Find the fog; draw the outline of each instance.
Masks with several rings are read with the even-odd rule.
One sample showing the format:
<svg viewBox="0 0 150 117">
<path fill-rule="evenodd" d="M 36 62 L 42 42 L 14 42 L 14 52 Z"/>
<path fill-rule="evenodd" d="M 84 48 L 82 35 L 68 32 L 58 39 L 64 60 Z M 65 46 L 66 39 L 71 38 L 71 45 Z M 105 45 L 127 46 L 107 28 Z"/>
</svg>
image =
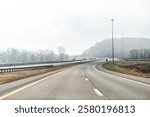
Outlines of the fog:
<svg viewBox="0 0 150 117">
<path fill-rule="evenodd" d="M 0 3 L 0 50 L 4 51 L 8 48 L 15 48 L 23 50 L 35 51 L 48 49 L 57 53 L 57 48 L 60 46 L 65 47 L 66 53 L 72 55 L 80 54 L 91 46 L 98 42 L 111 37 L 111 24 L 110 19 L 113 18 L 115 19 L 114 26 L 114 35 L 116 38 L 120 38 L 123 32 L 125 37 L 145 37 L 150 38 L 150 32 L 149 34 L 150 26 L 150 6 L 149 8 L 150 0 L 24 0 L 26 1 L 18 0 L 1 0 Z"/>
</svg>

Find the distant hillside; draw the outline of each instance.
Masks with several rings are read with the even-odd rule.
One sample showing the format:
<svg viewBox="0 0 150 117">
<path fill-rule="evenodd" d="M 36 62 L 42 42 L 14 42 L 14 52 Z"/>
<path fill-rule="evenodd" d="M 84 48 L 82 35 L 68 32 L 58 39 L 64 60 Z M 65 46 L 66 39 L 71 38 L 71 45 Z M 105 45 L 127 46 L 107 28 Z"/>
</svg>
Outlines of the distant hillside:
<svg viewBox="0 0 150 117">
<path fill-rule="evenodd" d="M 84 51 L 83 54 L 84 57 L 111 57 L 111 55 L 112 49 L 111 51 L 112 45 L 111 46 L 112 42 L 112 40 L 111 39 L 108 39 L 104 40 L 95 44 L 95 45 L 91 47 L 87 50 Z M 123 39 L 124 45 L 124 57 L 126 57 L 126 59 L 129 55 L 129 51 L 132 49 L 150 49 L 150 39 L 142 38 L 125 38 Z M 115 52 L 115 57 L 119 57 L 118 58 L 122 57 L 122 39 L 116 39 L 114 40 Z"/>
</svg>

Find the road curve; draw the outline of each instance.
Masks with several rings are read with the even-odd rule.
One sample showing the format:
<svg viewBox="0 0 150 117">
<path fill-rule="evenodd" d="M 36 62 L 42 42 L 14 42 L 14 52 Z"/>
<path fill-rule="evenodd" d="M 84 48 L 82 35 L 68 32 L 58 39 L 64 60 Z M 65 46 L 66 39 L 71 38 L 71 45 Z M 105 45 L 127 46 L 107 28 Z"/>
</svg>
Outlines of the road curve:
<svg viewBox="0 0 150 117">
<path fill-rule="evenodd" d="M 13 100 L 19 99 L 20 100 L 32 100 L 36 99 L 43 100 L 68 100 L 72 99 L 79 100 L 94 100 L 115 99 L 150 99 L 150 85 L 136 81 L 124 78 L 120 76 L 118 76 L 106 73 L 96 69 L 95 66 L 101 62 L 102 61 L 99 61 L 95 62 L 91 62 L 73 66 L 51 75 L 46 76 L 37 80 L 33 79 L 35 80 L 32 82 L 27 83 L 24 85 L 19 85 L 19 83 L 22 80 L 13 82 L 10 85 L 16 82 L 17 82 L 18 86 L 15 88 L 12 87 L 8 89 L 2 90 L 7 84 L 0 86 L 0 99 Z"/>
</svg>

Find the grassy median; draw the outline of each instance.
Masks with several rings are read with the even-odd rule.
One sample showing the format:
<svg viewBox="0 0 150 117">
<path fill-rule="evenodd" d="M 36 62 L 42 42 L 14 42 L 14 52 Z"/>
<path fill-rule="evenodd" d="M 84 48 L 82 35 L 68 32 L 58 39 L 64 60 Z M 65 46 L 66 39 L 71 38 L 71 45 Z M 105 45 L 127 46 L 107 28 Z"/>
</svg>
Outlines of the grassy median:
<svg viewBox="0 0 150 117">
<path fill-rule="evenodd" d="M 53 71 L 54 71 L 68 67 L 75 65 L 76 64 L 68 64 L 66 65 L 61 65 L 53 67 L 52 67 L 45 69 L 31 70 L 24 71 L 10 72 L 4 73 L 0 73 L 0 84 L 2 84 L 10 82 L 21 79 L 29 77 L 34 76 L 41 74 L 47 73 Z"/>
<path fill-rule="evenodd" d="M 129 74 L 141 77 L 150 78 L 150 62 L 148 61 L 115 61 L 114 65 L 112 62 L 113 61 L 110 61 L 106 63 L 102 66 L 105 68 L 109 70 L 118 72 L 122 73 Z"/>
</svg>

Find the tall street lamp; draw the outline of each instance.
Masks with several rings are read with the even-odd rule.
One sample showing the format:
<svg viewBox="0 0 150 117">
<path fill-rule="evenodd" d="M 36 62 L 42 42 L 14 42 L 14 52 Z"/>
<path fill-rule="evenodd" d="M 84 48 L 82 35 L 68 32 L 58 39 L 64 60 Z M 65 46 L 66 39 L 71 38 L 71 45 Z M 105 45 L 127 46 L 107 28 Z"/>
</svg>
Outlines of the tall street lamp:
<svg viewBox="0 0 150 117">
<path fill-rule="evenodd" d="M 124 59 L 124 34 L 122 32 L 122 59 Z"/>
<path fill-rule="evenodd" d="M 114 65 L 114 43 L 113 30 L 113 25 L 114 19 L 111 19 L 112 23 L 112 59 Z"/>
</svg>

